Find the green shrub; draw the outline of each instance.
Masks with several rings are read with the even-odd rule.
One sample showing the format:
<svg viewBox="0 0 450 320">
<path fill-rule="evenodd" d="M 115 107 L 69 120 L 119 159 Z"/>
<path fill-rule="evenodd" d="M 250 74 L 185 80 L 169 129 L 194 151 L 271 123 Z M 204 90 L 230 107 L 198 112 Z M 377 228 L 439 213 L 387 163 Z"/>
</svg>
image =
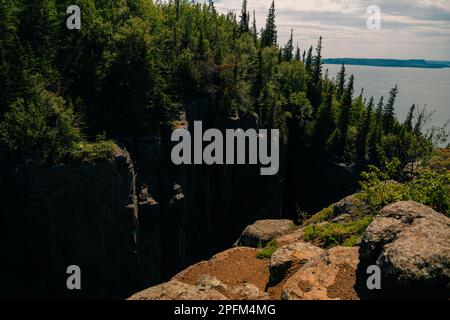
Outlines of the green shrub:
<svg viewBox="0 0 450 320">
<path fill-rule="evenodd" d="M 96 142 L 85 142 L 85 141 L 74 144 L 68 155 L 67 159 L 69 162 L 84 163 L 93 163 L 107 160 L 112 158 L 116 145 L 111 141 L 107 140 L 103 137 L 98 137 Z"/>
<path fill-rule="evenodd" d="M 334 205 L 332 205 L 328 207 L 323 209 L 309 218 L 309 219 L 304 222 L 304 225 L 319 223 L 327 220 L 333 217 L 334 207 Z"/>
<path fill-rule="evenodd" d="M 319 225 L 315 224 L 309 225 L 304 228 L 304 233 L 303 238 L 304 240 L 326 248 L 342 245 L 347 246 L 354 246 L 357 242 L 373 219 L 372 215 L 363 217 L 363 218 L 345 223 L 328 223 Z"/>
<path fill-rule="evenodd" d="M 439 212 L 443 213 L 450 217 L 450 172 L 442 173 L 438 173 L 430 171 L 424 171 L 415 179 L 405 184 L 408 189 L 410 199 L 415 201 L 432 207 Z"/>
<path fill-rule="evenodd" d="M 67 106 L 62 98 L 47 90 L 38 84 L 33 84 L 35 85 L 27 99 L 21 98 L 11 105 L 0 124 L 0 147 L 8 156 L 20 161 L 24 161 L 30 159 L 40 162 L 54 162 L 58 161 L 67 154 L 75 143 L 79 143 L 82 140 L 80 131 L 75 124 L 75 118 L 71 108 Z"/>
<path fill-rule="evenodd" d="M 370 167 L 369 171 L 362 174 L 363 179 L 360 183 L 363 191 L 357 196 L 369 206 L 370 210 L 376 213 L 385 206 L 394 202 L 412 200 L 434 208 L 436 210 L 450 216 L 450 172 L 440 173 L 434 172 L 430 170 L 422 170 L 417 177 L 403 184 L 393 181 L 382 181 L 386 176 L 378 169 L 374 167 Z"/>
<path fill-rule="evenodd" d="M 274 253 L 277 248 L 277 243 L 275 240 L 271 240 L 264 248 L 260 248 L 262 247 L 261 242 L 258 247 L 262 250 L 257 253 L 257 258 L 260 259 L 267 259 L 271 258 L 272 254 Z"/>
</svg>

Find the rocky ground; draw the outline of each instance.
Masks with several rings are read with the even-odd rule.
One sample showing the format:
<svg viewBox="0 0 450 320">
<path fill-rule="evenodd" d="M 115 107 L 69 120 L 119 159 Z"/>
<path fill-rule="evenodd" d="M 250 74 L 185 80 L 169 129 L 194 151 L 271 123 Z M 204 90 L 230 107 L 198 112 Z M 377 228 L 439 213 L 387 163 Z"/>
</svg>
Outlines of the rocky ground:
<svg viewBox="0 0 450 320">
<path fill-rule="evenodd" d="M 173 277 L 169 282 L 148 289 L 131 296 L 130 300 L 187 299 L 280 300 L 348 300 L 382 298 L 438 298 L 449 299 L 450 289 L 450 219 L 432 209 L 417 203 L 408 201 L 395 203 L 384 208 L 374 219 L 356 246 L 350 247 L 337 246 L 327 249 L 305 242 L 303 233 L 304 227 L 295 227 L 293 223 L 287 220 L 266 220 L 258 221 L 246 228 L 233 248 L 218 254 L 208 261 L 201 262 L 192 266 Z M 346 221 L 352 216 L 355 206 L 351 198 L 347 198 L 336 204 L 335 209 L 329 218 L 335 221 Z M 381 290 L 368 290 L 366 284 L 368 276 L 367 266 L 377 265 L 381 271 Z M 258 254 L 267 249 L 262 247 L 268 244 L 275 244 L 267 258 Z"/>
</svg>

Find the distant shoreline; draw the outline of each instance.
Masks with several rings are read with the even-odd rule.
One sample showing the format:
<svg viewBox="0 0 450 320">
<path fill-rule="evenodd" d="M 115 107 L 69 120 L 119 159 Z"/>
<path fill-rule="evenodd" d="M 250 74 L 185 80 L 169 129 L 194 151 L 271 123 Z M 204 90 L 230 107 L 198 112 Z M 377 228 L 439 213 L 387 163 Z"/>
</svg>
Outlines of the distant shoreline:
<svg viewBox="0 0 450 320">
<path fill-rule="evenodd" d="M 435 69 L 450 68 L 450 61 L 437 61 L 417 59 L 404 60 L 388 59 L 379 59 L 357 58 L 330 58 L 328 59 L 323 59 L 323 64 L 330 64 L 339 65 L 343 63 L 347 65 L 373 66 L 376 67 L 391 67 L 414 68 L 426 68 Z"/>
</svg>

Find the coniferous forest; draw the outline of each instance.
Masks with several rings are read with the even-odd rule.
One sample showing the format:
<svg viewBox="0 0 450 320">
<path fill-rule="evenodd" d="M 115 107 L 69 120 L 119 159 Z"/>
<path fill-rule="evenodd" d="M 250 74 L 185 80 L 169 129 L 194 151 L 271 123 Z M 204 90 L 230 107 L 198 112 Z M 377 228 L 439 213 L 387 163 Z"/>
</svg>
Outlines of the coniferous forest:
<svg viewBox="0 0 450 320">
<path fill-rule="evenodd" d="M 365 97 L 354 92 L 354 78 L 342 67 L 337 79 L 329 79 L 322 65 L 322 38 L 312 47 L 297 48 L 291 39 L 285 44 L 278 44 L 275 2 L 269 10 L 265 26 L 259 31 L 244 0 L 241 14 L 218 14 L 212 1 L 206 4 L 176 1 L 160 4 L 145 0 L 127 1 L 78 1 L 83 10 L 82 30 L 69 31 L 66 26 L 66 10 L 70 3 L 65 1 L 1 1 L 1 53 L 0 104 L 2 157 L 18 162 L 32 159 L 37 162 L 50 163 L 86 156 L 84 149 L 97 150 L 100 157 L 107 145 L 98 146 L 99 141 L 121 137 L 135 137 L 162 132 L 174 122 L 187 104 L 204 98 L 216 106 L 214 112 L 223 117 L 255 117 L 258 127 L 280 129 L 286 142 L 291 131 L 298 131 L 294 142 L 307 158 L 315 155 L 345 164 L 356 164 L 362 168 L 370 163 L 382 167 L 396 157 L 401 163 L 399 171 L 432 148 L 432 138 L 423 134 L 421 118 L 415 117 L 414 109 L 404 124 L 395 118 L 395 101 L 398 91 L 395 87 L 383 97 Z"/>
<path fill-rule="evenodd" d="M 260 216 L 262 209 L 253 204 L 262 198 L 269 199 L 269 184 L 280 186 L 276 205 L 269 206 L 280 210 L 263 214 L 291 219 L 301 224 L 321 209 L 345 196 L 362 188 L 375 197 L 380 180 L 396 180 L 405 188 L 388 191 L 390 199 L 374 200 L 374 208 L 407 197 L 417 199 L 443 213 L 449 214 L 448 174 L 421 173 L 420 164 L 431 159 L 436 145 L 446 140 L 444 129 L 427 130 L 429 115 L 426 110 L 413 105 L 405 122 L 396 118 L 396 99 L 400 88 L 386 88 L 385 97 L 368 97 L 354 89 L 358 80 L 342 66 L 336 78 L 330 76 L 323 65 L 322 49 L 328 42 L 319 35 L 315 44 L 295 43 L 293 30 L 287 43 L 278 41 L 276 1 L 268 8 L 266 21 L 257 26 L 253 9 L 243 0 L 241 13 L 218 13 L 212 0 L 204 3 L 185 0 L 156 1 L 148 0 L 96 0 L 58 1 L 0 0 L 0 160 L 4 190 L 8 189 L 18 168 L 91 165 L 111 159 L 118 145 L 128 147 L 136 167 L 139 192 L 145 195 L 150 184 L 138 175 L 145 170 L 142 155 L 135 151 L 143 137 L 158 137 L 168 163 L 170 136 L 173 129 L 199 119 L 209 127 L 225 128 L 230 125 L 245 128 L 279 129 L 281 134 L 281 170 L 277 177 L 251 184 L 252 196 L 226 200 L 241 203 L 246 212 L 244 220 L 233 232 Z M 197 173 L 194 168 L 184 179 L 177 179 L 180 168 L 171 170 L 171 176 L 155 199 L 166 204 L 164 226 L 189 218 L 168 217 L 173 182 L 188 190 L 183 181 L 194 181 Z M 188 248 L 182 262 L 162 261 L 172 274 L 187 263 L 198 260 L 226 246 L 220 241 L 215 248 L 198 249 L 191 259 Z M 82 7 L 81 30 L 68 30 L 66 8 L 73 4 Z M 152 279 L 156 281 L 167 278 L 167 274 Z M 208 202 L 197 193 L 197 201 Z M 421 191 L 413 186 L 420 180 Z M 211 178 L 205 188 L 215 183 Z M 192 182 L 192 188 L 201 182 Z"/>
</svg>

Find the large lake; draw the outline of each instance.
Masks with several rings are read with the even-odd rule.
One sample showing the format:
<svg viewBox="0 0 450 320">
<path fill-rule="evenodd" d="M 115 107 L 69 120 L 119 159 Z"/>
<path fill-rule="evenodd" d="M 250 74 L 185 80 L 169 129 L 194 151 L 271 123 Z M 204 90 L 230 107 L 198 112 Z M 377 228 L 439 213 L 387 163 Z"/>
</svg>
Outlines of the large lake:
<svg viewBox="0 0 450 320">
<path fill-rule="evenodd" d="M 389 90 L 397 84 L 399 88 L 399 95 L 396 104 L 396 113 L 401 122 L 405 119 L 409 109 L 414 102 L 422 108 L 425 104 L 428 110 L 435 111 L 432 124 L 442 126 L 450 119 L 450 68 L 440 69 L 404 68 L 378 67 L 348 65 L 346 68 L 348 75 L 354 74 L 355 78 L 355 95 L 359 95 L 361 88 L 364 88 L 364 96 L 369 99 L 372 95 L 377 103 L 380 96 L 385 96 L 385 102 L 389 95 Z M 335 78 L 340 69 L 340 65 L 331 65 L 325 64 L 324 70 L 329 69 L 329 78 Z"/>
</svg>

